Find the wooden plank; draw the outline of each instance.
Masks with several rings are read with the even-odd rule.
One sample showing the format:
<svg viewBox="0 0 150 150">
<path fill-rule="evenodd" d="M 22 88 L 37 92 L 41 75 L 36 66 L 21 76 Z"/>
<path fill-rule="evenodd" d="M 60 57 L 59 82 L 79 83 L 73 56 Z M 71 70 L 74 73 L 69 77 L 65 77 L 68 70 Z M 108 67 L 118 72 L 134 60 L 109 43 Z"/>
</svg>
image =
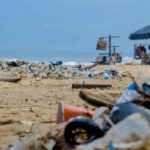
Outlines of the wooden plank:
<svg viewBox="0 0 150 150">
<path fill-rule="evenodd" d="M 86 88 L 87 89 L 98 88 L 102 89 L 106 88 L 110 88 L 113 86 L 109 84 L 72 84 L 72 88 L 77 89 L 81 89 Z"/>
</svg>

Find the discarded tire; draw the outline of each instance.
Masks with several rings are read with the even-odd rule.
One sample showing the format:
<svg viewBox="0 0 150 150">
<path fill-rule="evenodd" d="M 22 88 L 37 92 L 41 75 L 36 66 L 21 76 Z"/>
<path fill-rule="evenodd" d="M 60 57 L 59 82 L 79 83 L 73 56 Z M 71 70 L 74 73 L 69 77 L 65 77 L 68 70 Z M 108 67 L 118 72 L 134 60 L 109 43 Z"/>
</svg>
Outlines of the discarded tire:
<svg viewBox="0 0 150 150">
<path fill-rule="evenodd" d="M 74 119 L 68 123 L 64 131 L 64 136 L 65 140 L 68 145 L 73 146 L 86 143 L 90 142 L 99 137 L 102 137 L 104 134 L 104 132 L 100 129 L 96 123 L 90 120 L 83 118 L 76 118 Z"/>
</svg>

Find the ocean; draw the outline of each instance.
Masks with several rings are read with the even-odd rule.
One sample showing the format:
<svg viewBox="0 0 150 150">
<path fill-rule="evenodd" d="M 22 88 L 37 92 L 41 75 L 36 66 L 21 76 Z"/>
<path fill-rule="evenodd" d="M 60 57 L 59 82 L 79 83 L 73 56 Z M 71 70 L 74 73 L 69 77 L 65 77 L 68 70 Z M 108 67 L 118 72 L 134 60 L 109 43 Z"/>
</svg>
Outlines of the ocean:
<svg viewBox="0 0 150 150">
<path fill-rule="evenodd" d="M 64 51 L 46 50 L 27 50 L 0 50 L 0 59 L 5 60 L 25 60 L 29 61 L 44 62 L 54 61 L 71 62 L 88 63 L 95 61 L 97 56 L 99 56 L 99 52 L 95 50 L 87 51 L 88 52 L 83 51 L 79 52 L 78 50 L 77 52 L 71 51 Z"/>
<path fill-rule="evenodd" d="M 101 55 L 98 54 L 103 53 L 108 53 L 108 50 L 104 51 L 93 50 L 85 52 L 85 50 L 83 51 L 66 51 L 46 50 L 19 50 L 21 49 L 11 50 L 13 49 L 9 50 L 8 49 L 6 50 L 0 50 L 0 59 L 3 60 L 21 60 L 35 62 L 43 62 L 47 63 L 50 61 L 54 62 L 58 61 L 62 61 L 63 63 L 70 64 L 68 63 L 72 64 L 76 63 L 80 64 L 80 63 L 84 64 L 88 64 L 93 62 L 97 59 L 95 58 Z M 134 59 L 132 58 L 134 57 L 127 56 L 123 56 L 123 62 L 121 63 L 125 63 Z"/>
</svg>

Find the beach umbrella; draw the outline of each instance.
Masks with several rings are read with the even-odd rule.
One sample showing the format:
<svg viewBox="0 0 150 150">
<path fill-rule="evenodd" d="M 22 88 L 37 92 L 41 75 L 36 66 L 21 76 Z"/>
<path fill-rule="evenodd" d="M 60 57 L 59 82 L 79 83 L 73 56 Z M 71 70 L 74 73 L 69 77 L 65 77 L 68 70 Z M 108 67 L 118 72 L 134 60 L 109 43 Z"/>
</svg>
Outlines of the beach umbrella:
<svg viewBox="0 0 150 150">
<path fill-rule="evenodd" d="M 149 39 L 150 37 L 150 25 L 146 26 L 130 34 L 129 39 L 132 40 L 143 40 L 141 39 L 145 40 L 143 39 Z"/>
</svg>

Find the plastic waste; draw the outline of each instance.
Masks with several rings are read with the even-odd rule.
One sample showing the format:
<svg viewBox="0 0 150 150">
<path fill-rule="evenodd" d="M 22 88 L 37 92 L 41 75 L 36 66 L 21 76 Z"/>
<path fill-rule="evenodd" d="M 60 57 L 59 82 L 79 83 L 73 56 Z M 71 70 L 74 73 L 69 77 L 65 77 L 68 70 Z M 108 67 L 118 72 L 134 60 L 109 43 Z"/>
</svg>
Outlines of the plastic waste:
<svg viewBox="0 0 150 150">
<path fill-rule="evenodd" d="M 93 78 L 93 73 L 88 73 L 87 76 L 89 78 Z"/>
<path fill-rule="evenodd" d="M 142 84 L 142 86 L 143 90 L 146 95 L 150 96 L 150 84 L 145 82 L 145 83 Z"/>
<path fill-rule="evenodd" d="M 117 109 L 116 105 L 119 104 L 123 103 L 132 102 L 136 100 L 143 101 L 143 97 L 137 90 L 137 85 L 134 81 L 125 91 L 117 101 L 115 106 L 113 107 L 112 112 L 116 110 Z"/>
<path fill-rule="evenodd" d="M 64 104 L 63 102 L 60 102 L 58 106 L 57 114 L 56 123 L 61 123 L 68 120 L 73 117 L 82 116 L 89 117 L 87 118 L 92 118 L 92 117 L 94 114 L 94 112 L 83 108 L 71 105 Z"/>
<path fill-rule="evenodd" d="M 146 118 L 149 122 L 150 124 L 150 110 L 147 109 L 143 107 L 141 107 L 135 104 L 129 103 L 120 103 L 122 104 L 117 104 L 116 106 L 118 109 L 114 111 L 113 110 L 113 114 L 112 112 L 110 116 L 109 116 L 112 121 L 116 123 L 123 120 L 124 119 L 129 116 L 136 113 L 140 113 L 146 117 Z"/>
<path fill-rule="evenodd" d="M 110 76 L 109 74 L 105 72 L 103 75 L 103 78 L 106 79 L 106 80 L 111 78 L 111 74 Z"/>
<path fill-rule="evenodd" d="M 90 143 L 77 146 L 77 149 L 82 150 L 91 150 L 95 149 L 99 150 L 104 149 L 108 149 L 111 140 L 112 143 L 113 141 L 113 147 L 119 149 L 132 149 L 141 148 L 147 143 L 150 138 L 150 128 L 149 123 L 146 118 L 142 114 L 138 113 L 131 115 L 116 125 L 111 128 L 105 135 L 103 138 L 101 138 L 97 139 Z"/>
</svg>

